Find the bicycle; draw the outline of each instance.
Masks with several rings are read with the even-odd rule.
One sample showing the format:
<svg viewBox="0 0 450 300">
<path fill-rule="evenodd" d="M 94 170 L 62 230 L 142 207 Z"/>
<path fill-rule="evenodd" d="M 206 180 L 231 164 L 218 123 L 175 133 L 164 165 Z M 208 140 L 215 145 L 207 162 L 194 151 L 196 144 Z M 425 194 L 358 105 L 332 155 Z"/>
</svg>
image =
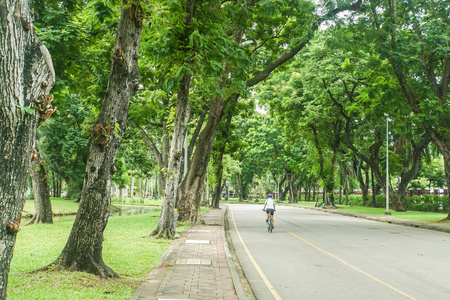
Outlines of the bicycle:
<svg viewBox="0 0 450 300">
<path fill-rule="evenodd" d="M 273 216 L 271 213 L 270 216 L 269 216 L 267 221 L 268 225 L 268 232 L 272 233 L 273 228 L 274 230 L 273 220 Z M 262 210 L 265 211 L 265 209 Z"/>
</svg>

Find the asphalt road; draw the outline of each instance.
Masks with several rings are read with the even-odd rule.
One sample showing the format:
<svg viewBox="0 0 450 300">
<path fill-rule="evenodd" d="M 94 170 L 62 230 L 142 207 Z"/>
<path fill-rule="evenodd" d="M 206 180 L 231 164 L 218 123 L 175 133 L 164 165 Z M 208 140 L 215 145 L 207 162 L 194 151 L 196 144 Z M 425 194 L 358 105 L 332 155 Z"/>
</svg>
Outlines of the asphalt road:
<svg viewBox="0 0 450 300">
<path fill-rule="evenodd" d="M 275 215 L 275 228 L 272 234 L 268 232 L 265 221 L 265 214 L 262 210 L 263 205 L 230 204 L 228 214 L 229 230 L 238 259 L 257 299 L 406 299 L 450 299 L 450 235 L 445 233 L 384 223 L 300 208 L 278 206 Z"/>
</svg>

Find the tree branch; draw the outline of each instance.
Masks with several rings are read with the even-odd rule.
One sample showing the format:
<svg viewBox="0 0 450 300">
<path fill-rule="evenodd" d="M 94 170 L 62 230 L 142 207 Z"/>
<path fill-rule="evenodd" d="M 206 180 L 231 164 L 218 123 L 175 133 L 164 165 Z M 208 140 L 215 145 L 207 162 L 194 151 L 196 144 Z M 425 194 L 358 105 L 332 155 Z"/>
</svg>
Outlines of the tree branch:
<svg viewBox="0 0 450 300">
<path fill-rule="evenodd" d="M 142 138 L 145 143 L 151 150 L 156 159 L 159 166 L 161 167 L 165 167 L 163 161 L 160 151 L 158 150 L 156 145 L 153 141 L 141 127 L 133 122 L 129 121 L 130 125 L 134 128 L 138 130 Z"/>
<path fill-rule="evenodd" d="M 445 60 L 444 68 L 442 76 L 442 80 L 440 90 L 439 100 L 440 100 L 442 106 L 444 106 L 446 100 L 446 96 L 449 88 L 450 80 L 450 57 L 447 57 Z"/>
<path fill-rule="evenodd" d="M 270 64 L 256 76 L 248 80 L 247 79 L 246 87 L 251 87 L 255 85 L 268 77 L 270 73 L 283 64 L 295 56 L 298 52 L 304 48 L 307 44 L 314 36 L 315 32 L 323 22 L 330 19 L 335 16 L 339 13 L 345 11 L 359 11 L 361 7 L 362 0 L 358 0 L 356 3 L 344 8 L 337 8 L 329 12 L 323 16 L 316 19 L 311 26 L 309 30 L 298 45 L 288 52 L 283 54 L 276 60 Z"/>
</svg>

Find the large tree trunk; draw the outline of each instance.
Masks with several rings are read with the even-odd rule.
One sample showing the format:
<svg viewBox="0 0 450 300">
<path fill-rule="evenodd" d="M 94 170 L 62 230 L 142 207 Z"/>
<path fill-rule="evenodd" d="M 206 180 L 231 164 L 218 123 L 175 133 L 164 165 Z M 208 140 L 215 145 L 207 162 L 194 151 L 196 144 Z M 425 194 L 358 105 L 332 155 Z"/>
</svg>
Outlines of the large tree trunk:
<svg viewBox="0 0 450 300">
<path fill-rule="evenodd" d="M 366 206 L 368 199 L 369 177 L 369 176 L 368 172 L 365 172 L 365 179 L 363 176 L 363 162 L 354 160 L 353 162 L 353 166 L 361 189 L 363 201 L 363 206 Z"/>
<path fill-rule="evenodd" d="M 371 175 L 372 192 L 372 207 L 376 207 L 376 190 L 374 176 L 373 171 L 374 170 L 370 169 Z"/>
<path fill-rule="evenodd" d="M 225 124 L 219 129 L 219 133 L 220 137 L 218 140 L 218 145 L 215 150 L 216 155 L 214 161 L 216 168 L 216 179 L 218 183 L 216 187 L 215 194 L 215 201 L 211 202 L 214 204 L 213 208 L 219 208 L 219 203 L 221 195 L 221 190 L 218 189 L 221 188 L 221 184 L 223 175 L 223 158 L 225 151 L 229 134 L 229 131 L 235 107 L 236 107 L 236 101 L 230 107 L 229 111 L 227 112 L 227 116 Z M 227 202 L 229 197 L 228 190 L 228 185 L 227 188 Z"/>
<path fill-rule="evenodd" d="M 213 197 L 212 196 L 211 207 L 214 208 L 219 208 L 219 204 L 221 199 L 221 195 L 223 187 L 222 183 L 218 183 L 214 188 Z"/>
<path fill-rule="evenodd" d="M 286 197 L 287 191 L 288 190 L 284 189 L 284 184 L 287 179 L 287 175 L 285 173 L 281 179 L 279 185 L 279 201 L 282 202 L 286 200 Z"/>
<path fill-rule="evenodd" d="M 449 189 L 450 185 L 450 137 L 448 133 L 444 136 L 436 133 L 432 133 L 431 138 L 433 142 L 436 146 L 442 155 L 443 155 L 444 161 L 445 176 L 447 185 L 447 189 Z M 450 205 L 449 208 L 448 216 L 443 220 L 441 221 L 446 221 L 450 220 Z M 450 195 L 446 197 L 450 199 Z"/>
<path fill-rule="evenodd" d="M 65 246 L 58 258 L 48 268 L 55 264 L 56 269 L 63 268 L 69 268 L 75 271 L 82 271 L 98 275 L 103 278 L 118 277 L 116 273 L 104 263 L 102 256 L 103 233 L 108 221 L 111 198 L 111 177 L 115 170 L 114 164 L 117 151 L 121 143 L 121 139 L 126 129 L 127 113 L 129 102 L 137 87 L 139 79 L 137 66 L 139 54 L 140 37 L 142 28 L 142 8 L 133 4 L 128 5 L 128 1 L 124 0 L 122 5 L 127 7 L 123 7 L 118 26 L 110 75 L 106 95 L 102 103 L 102 107 L 96 123 L 93 127 L 91 136 L 90 147 L 79 208 L 71 233 Z"/>
<path fill-rule="evenodd" d="M 135 195 L 134 191 L 135 187 L 135 181 L 134 174 L 134 170 L 131 170 L 131 179 L 130 192 L 130 196 L 132 199 Z"/>
<path fill-rule="evenodd" d="M 291 171 L 290 170 L 287 174 L 287 178 L 288 182 L 290 195 L 289 199 L 289 203 L 297 203 L 297 192 L 295 188 L 295 182 L 296 180 Z"/>
<path fill-rule="evenodd" d="M 242 182 L 241 173 L 237 173 L 238 190 L 239 197 L 239 201 L 240 203 L 244 202 L 244 195 L 242 186 Z"/>
<path fill-rule="evenodd" d="M 48 183 L 48 175 L 43 161 L 37 148 L 35 148 L 36 151 L 33 155 L 31 175 L 32 179 L 32 185 L 34 198 L 35 208 L 35 213 L 32 218 L 27 224 L 40 224 L 44 223 L 53 224 L 52 213 L 52 208 L 50 198 L 50 191 Z"/>
<path fill-rule="evenodd" d="M 45 120 L 54 110 L 50 104 L 53 97 L 48 94 L 55 81 L 55 77 L 51 58 L 47 49 L 38 39 L 33 29 L 31 12 L 28 1 L 20 0 L 1 0 L 0 5 L 0 73 L 0 122 L 0 180 L 0 299 L 6 299 L 8 277 L 11 260 L 25 200 L 36 130 L 37 122 Z"/>
<path fill-rule="evenodd" d="M 218 153 L 219 158 L 216 158 L 215 163 L 217 159 L 216 168 L 216 179 L 217 183 L 214 189 L 213 197 L 211 205 L 212 208 L 219 208 L 219 204 L 221 197 L 223 187 L 222 183 L 223 165 L 221 161 L 221 157 L 223 157 L 223 153 Z M 220 163 L 218 160 L 220 159 Z"/>
<path fill-rule="evenodd" d="M 164 194 L 164 199 L 160 218 L 156 229 L 150 234 L 162 238 L 172 238 L 175 233 L 175 229 L 173 228 L 174 220 L 174 212 L 180 178 L 180 173 L 182 165 L 183 147 L 186 129 L 186 125 L 190 117 L 189 95 L 189 91 L 191 79 L 191 75 L 186 71 L 180 83 L 180 88 L 178 95 L 176 110 L 176 114 L 170 150 L 171 148 L 168 164 L 166 182 Z"/>
<path fill-rule="evenodd" d="M 412 144 L 411 147 L 413 153 L 411 162 L 410 160 L 404 161 L 403 169 L 401 175 L 401 184 L 398 191 L 397 191 L 386 185 L 386 180 L 381 173 L 379 166 L 380 166 L 379 159 L 379 152 L 380 148 L 383 143 L 380 132 L 375 133 L 377 140 L 370 148 L 370 157 L 367 157 L 358 151 L 351 141 L 349 131 L 350 133 L 350 120 L 345 116 L 347 119 L 345 134 L 346 134 L 347 146 L 362 160 L 371 168 L 378 182 L 386 192 L 389 189 L 394 211 L 406 211 L 406 207 L 404 199 L 407 187 L 411 181 L 417 174 L 420 168 L 421 154 L 423 150 L 429 143 L 430 137 L 427 133 L 423 134 L 417 144 Z"/>
<path fill-rule="evenodd" d="M 198 212 L 200 201 L 200 193 L 206 175 L 206 171 L 209 161 L 214 138 L 217 127 L 224 114 L 225 102 L 221 97 L 215 97 L 210 108 L 208 121 L 201 133 L 191 161 L 191 165 L 181 185 L 182 192 L 182 196 L 179 200 L 177 207 L 182 221 L 187 221 L 196 222 L 198 217 L 197 211 Z"/>
<path fill-rule="evenodd" d="M 314 124 L 311 124 L 310 127 L 313 133 L 314 137 L 314 143 L 319 155 L 319 163 L 320 169 L 319 174 L 324 183 L 323 206 L 325 208 L 336 208 L 334 201 L 334 193 L 333 195 L 334 187 L 334 175 L 335 167 L 337 156 L 337 147 L 332 145 L 333 151 L 333 155 L 328 167 L 329 169 L 325 171 L 326 166 L 325 164 L 324 157 L 321 144 L 320 144 L 318 135 L 317 130 Z M 335 144 L 339 144 L 339 139 L 335 136 L 336 139 Z M 325 192 L 328 193 L 326 198 Z M 335 126 L 337 131 L 338 126 Z"/>
<path fill-rule="evenodd" d="M 214 158 L 213 160 L 215 168 L 215 172 L 216 184 L 214 187 L 213 200 L 212 198 L 211 207 L 214 208 L 219 208 L 219 204 L 221 197 L 223 186 L 222 182 L 223 172 L 223 158 L 225 147 L 225 143 L 222 143 L 224 146 L 217 149 L 212 154 Z"/>
<path fill-rule="evenodd" d="M 206 174 L 206 170 L 209 162 L 215 134 L 218 126 L 224 114 L 226 105 L 229 101 L 233 101 L 233 105 L 235 105 L 238 99 L 239 95 L 234 95 L 231 99 L 226 101 L 220 97 L 215 97 L 212 102 L 209 113 L 207 124 L 200 134 L 198 142 L 192 158 L 190 167 L 181 185 L 181 197 L 177 206 L 180 216 L 180 220 L 185 221 L 195 222 L 197 221 L 200 202 L 200 198 L 199 196 L 203 186 Z M 223 89 L 227 80 L 225 77 L 220 85 Z"/>
</svg>

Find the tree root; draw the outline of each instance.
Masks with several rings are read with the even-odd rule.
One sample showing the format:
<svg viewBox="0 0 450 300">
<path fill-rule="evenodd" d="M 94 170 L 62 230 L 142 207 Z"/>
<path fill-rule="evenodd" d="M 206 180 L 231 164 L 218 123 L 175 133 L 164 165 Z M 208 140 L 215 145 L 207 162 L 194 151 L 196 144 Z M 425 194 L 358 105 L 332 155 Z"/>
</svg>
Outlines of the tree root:
<svg viewBox="0 0 450 300">
<path fill-rule="evenodd" d="M 450 215 L 447 216 L 447 217 L 443 219 L 438 221 L 438 223 L 444 223 L 450 221 Z"/>
<path fill-rule="evenodd" d="M 25 224 L 23 225 L 26 226 L 27 226 L 31 224 L 31 223 L 35 224 L 33 223 L 37 218 L 37 214 L 34 214 L 30 220 Z"/>
<path fill-rule="evenodd" d="M 325 209 L 337 209 L 339 208 L 334 205 L 323 205 L 322 208 Z"/>
<path fill-rule="evenodd" d="M 122 278 L 116 272 L 103 263 L 99 263 L 95 262 L 91 257 L 89 262 L 90 263 L 82 267 L 75 261 L 72 262 L 71 265 L 67 265 L 66 260 L 58 258 L 58 259 L 51 263 L 39 269 L 29 272 L 30 274 L 34 274 L 39 272 L 67 270 L 71 272 L 84 272 L 96 275 L 104 279 L 113 278 Z"/>
<path fill-rule="evenodd" d="M 158 239 L 173 239 L 175 235 L 175 233 L 172 229 L 168 228 L 166 228 L 162 230 L 159 229 L 159 227 L 157 228 L 151 232 L 149 236 L 153 236 Z"/>
</svg>

